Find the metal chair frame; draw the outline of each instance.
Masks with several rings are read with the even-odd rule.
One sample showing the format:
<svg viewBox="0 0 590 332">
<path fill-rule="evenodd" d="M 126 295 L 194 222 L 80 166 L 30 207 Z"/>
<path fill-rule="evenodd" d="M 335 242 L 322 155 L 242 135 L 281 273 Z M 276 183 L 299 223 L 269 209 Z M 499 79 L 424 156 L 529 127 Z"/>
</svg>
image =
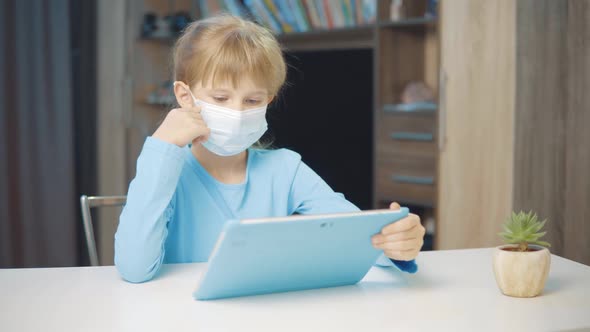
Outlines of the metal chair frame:
<svg viewBox="0 0 590 332">
<path fill-rule="evenodd" d="M 91 266 L 99 266 L 96 244 L 91 213 L 91 208 L 113 206 L 123 206 L 126 202 L 126 196 L 91 196 L 81 195 L 80 200 L 82 218 L 90 262 Z"/>
</svg>

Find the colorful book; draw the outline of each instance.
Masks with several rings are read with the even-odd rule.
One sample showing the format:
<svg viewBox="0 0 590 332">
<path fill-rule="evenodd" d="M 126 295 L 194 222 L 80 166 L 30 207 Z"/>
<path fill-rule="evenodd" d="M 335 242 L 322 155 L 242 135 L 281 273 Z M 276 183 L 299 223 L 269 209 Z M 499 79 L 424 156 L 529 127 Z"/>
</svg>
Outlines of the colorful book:
<svg viewBox="0 0 590 332">
<path fill-rule="evenodd" d="M 328 25 L 327 18 L 324 7 L 323 1 L 317 0 L 312 0 L 312 1 L 315 6 L 320 20 L 320 24 L 322 29 L 328 29 Z"/>
<path fill-rule="evenodd" d="M 344 25 L 348 27 L 352 26 L 354 25 L 352 19 L 351 12 L 352 12 L 350 0 L 341 0 L 342 11 L 344 19 Z"/>
<path fill-rule="evenodd" d="M 312 0 L 304 0 L 303 4 L 305 8 L 312 27 L 314 28 L 312 29 L 320 29 L 322 28 L 320 19 L 317 10 L 317 8 L 314 3 L 316 1 Z"/>
<path fill-rule="evenodd" d="M 238 16 L 243 17 L 247 16 L 247 12 L 242 4 L 242 2 L 238 0 L 224 0 L 226 1 L 226 5 L 229 9 L 232 14 Z"/>
<path fill-rule="evenodd" d="M 363 6 L 362 0 L 355 0 L 355 4 L 356 22 L 357 25 L 363 25 L 367 22 L 364 21 L 363 12 Z"/>
<path fill-rule="evenodd" d="M 245 0 L 244 2 L 246 6 L 250 9 L 250 11 L 256 18 L 260 23 L 266 26 L 271 29 L 275 33 L 279 35 L 282 31 L 281 27 L 272 14 L 268 8 L 264 4 L 263 0 Z"/>
<path fill-rule="evenodd" d="M 264 0 L 264 1 L 266 5 L 276 18 L 277 20 L 280 24 L 283 32 L 288 33 L 295 31 L 293 27 L 289 22 L 283 15 L 279 9 L 276 4 L 277 1 L 269 0 Z"/>
<path fill-rule="evenodd" d="M 202 17 L 207 17 L 212 16 L 221 12 L 222 11 L 222 7 L 220 7 L 219 2 L 216 0 L 200 0 L 199 5 Z"/>
<path fill-rule="evenodd" d="M 257 22 L 261 24 L 265 24 L 262 17 L 258 11 L 257 12 L 256 7 L 254 1 L 256 0 L 244 0 L 244 4 L 253 17 Z"/>
<path fill-rule="evenodd" d="M 333 21 L 333 26 L 337 28 L 340 28 L 345 26 L 345 24 L 343 12 L 341 2 L 337 0 L 330 0 L 329 3 Z"/>
<path fill-rule="evenodd" d="M 330 7 L 329 0 L 323 0 L 323 5 L 327 23 L 328 29 L 330 29 L 334 27 L 334 22 L 332 17 L 332 13 L 330 9 Z"/>
<path fill-rule="evenodd" d="M 275 17 L 268 7 L 266 5 L 264 1 L 265 0 L 257 0 L 257 2 L 262 11 L 263 15 L 268 19 L 269 25 L 274 32 L 278 34 L 282 33 L 282 28 L 279 22 L 277 17 Z"/>
<path fill-rule="evenodd" d="M 204 18 L 210 16 L 210 10 L 207 4 L 207 1 L 205 0 L 199 0 L 199 9 L 201 17 Z"/>
<path fill-rule="evenodd" d="M 363 12 L 364 22 L 367 23 L 372 24 L 370 23 L 375 23 L 376 19 L 376 9 L 377 3 L 376 5 L 376 0 L 362 0 L 363 2 Z"/>
<path fill-rule="evenodd" d="M 356 26 L 357 25 L 356 16 L 356 0 L 348 0 L 349 2 L 350 12 L 350 16 L 352 24 L 352 26 Z"/>
<path fill-rule="evenodd" d="M 305 23 L 303 18 L 300 12 L 299 7 L 297 3 L 297 0 L 287 0 L 289 7 L 291 10 L 295 19 L 298 29 L 298 31 L 302 32 L 307 31 Z"/>
<path fill-rule="evenodd" d="M 229 12 L 229 9 L 226 2 L 223 0 L 217 0 L 218 4 L 218 5 L 221 9 L 222 12 L 227 12 L 225 13 Z"/>
<path fill-rule="evenodd" d="M 296 21 L 293 11 L 289 5 L 288 0 L 273 0 L 283 19 L 292 27 L 293 31 L 299 32 L 301 31 Z"/>
<path fill-rule="evenodd" d="M 294 0 L 295 3 L 301 20 L 304 25 L 305 29 L 305 31 L 307 31 L 311 30 L 311 25 L 309 17 L 307 15 L 305 8 L 303 4 L 303 0 Z"/>
</svg>

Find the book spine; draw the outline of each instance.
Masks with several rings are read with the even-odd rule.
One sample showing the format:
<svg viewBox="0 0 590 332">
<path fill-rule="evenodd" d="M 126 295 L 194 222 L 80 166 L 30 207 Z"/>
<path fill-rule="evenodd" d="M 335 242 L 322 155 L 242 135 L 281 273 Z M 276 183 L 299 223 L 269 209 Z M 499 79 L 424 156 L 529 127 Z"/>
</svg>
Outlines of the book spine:
<svg viewBox="0 0 590 332">
<path fill-rule="evenodd" d="M 296 31 L 297 32 L 299 31 L 299 27 L 298 27 L 292 12 L 287 2 L 287 0 L 274 0 L 274 2 L 283 19 L 286 20 L 287 24 L 291 27 L 292 31 Z"/>
<path fill-rule="evenodd" d="M 304 5 L 307 15 L 309 18 L 313 29 L 320 29 L 321 27 L 321 23 L 318 15 L 317 10 L 314 4 L 314 0 L 304 0 Z"/>
<path fill-rule="evenodd" d="M 274 33 L 281 33 L 281 29 L 277 22 L 273 19 L 272 14 L 266 7 L 263 2 L 263 0 L 245 0 L 244 2 L 246 6 L 250 9 L 250 11 L 260 23 L 271 29 Z"/>
<path fill-rule="evenodd" d="M 290 0 L 277 0 L 281 2 L 282 2 L 282 12 L 285 12 L 284 16 L 288 18 L 293 26 L 295 31 L 300 32 L 302 31 L 302 28 L 298 21 L 291 3 Z"/>
<path fill-rule="evenodd" d="M 265 4 L 263 0 L 256 0 L 259 5 L 260 9 L 267 20 L 269 24 L 269 26 L 274 32 L 278 34 L 282 33 L 282 29 L 280 25 L 277 20 L 272 13 Z"/>
<path fill-rule="evenodd" d="M 350 0 L 341 0 L 342 9 L 344 20 L 344 25 L 348 27 L 352 26 L 353 24 L 352 20 L 351 11 Z"/>
<path fill-rule="evenodd" d="M 351 21 L 353 26 L 357 26 L 356 15 L 356 1 L 354 0 L 349 0 L 350 15 Z"/>
<path fill-rule="evenodd" d="M 249 11 L 257 21 L 261 24 L 266 24 L 266 23 L 260 12 L 258 11 L 257 6 L 255 3 L 256 0 L 244 0 L 244 4 Z"/>
<path fill-rule="evenodd" d="M 320 22 L 320 24 L 321 28 L 326 29 L 328 28 L 327 18 L 324 10 L 324 6 L 322 1 L 316 0 L 312 0 L 312 1 L 316 8 Z"/>
<path fill-rule="evenodd" d="M 330 12 L 330 7 L 329 0 L 323 0 L 323 3 L 324 11 L 326 15 L 328 27 L 330 29 L 334 27 L 334 24 L 331 11 Z"/>
<path fill-rule="evenodd" d="M 364 25 L 365 23 L 363 16 L 363 13 L 362 0 L 355 0 L 356 17 L 356 21 L 357 25 Z"/>
<path fill-rule="evenodd" d="M 240 16 L 241 14 L 239 10 L 239 8 L 235 2 L 235 0 L 225 0 L 225 5 L 226 7 L 232 15 L 236 16 Z"/>
<path fill-rule="evenodd" d="M 207 0 L 209 11 L 209 15 L 215 15 L 222 11 L 217 0 Z"/>
<path fill-rule="evenodd" d="M 199 8 L 201 16 L 201 18 L 205 18 L 210 16 L 210 11 L 207 2 L 207 0 L 199 0 Z"/>
<path fill-rule="evenodd" d="M 364 19 L 365 23 L 369 23 L 370 24 L 375 22 L 376 20 L 376 9 L 377 3 L 376 5 L 376 0 L 363 0 L 364 4 L 363 3 L 364 11 Z"/>
<path fill-rule="evenodd" d="M 294 0 L 286 0 L 288 4 L 289 10 L 291 13 L 294 19 L 296 25 L 299 32 L 303 32 L 305 31 L 305 27 L 298 14 L 298 9 L 296 5 Z"/>
<path fill-rule="evenodd" d="M 343 27 L 345 25 L 344 22 L 344 17 L 343 15 L 341 2 L 337 0 L 332 0 L 334 1 L 329 1 L 333 22 L 333 26 L 339 28 Z"/>
<path fill-rule="evenodd" d="M 226 3 L 224 0 L 217 0 L 218 7 L 219 7 L 221 12 L 227 12 L 229 11 Z"/>
<path fill-rule="evenodd" d="M 276 5 L 275 1 L 271 0 L 264 0 L 264 1 L 266 5 L 272 13 L 277 19 L 278 22 L 281 26 L 283 32 L 287 32 L 288 33 L 293 31 L 293 27 L 289 24 L 288 20 L 284 17 Z"/>
<path fill-rule="evenodd" d="M 298 16 L 304 27 L 304 31 L 309 31 L 310 29 L 310 23 L 309 18 L 306 14 L 306 12 L 303 5 L 302 0 L 293 0 L 297 9 Z"/>
</svg>

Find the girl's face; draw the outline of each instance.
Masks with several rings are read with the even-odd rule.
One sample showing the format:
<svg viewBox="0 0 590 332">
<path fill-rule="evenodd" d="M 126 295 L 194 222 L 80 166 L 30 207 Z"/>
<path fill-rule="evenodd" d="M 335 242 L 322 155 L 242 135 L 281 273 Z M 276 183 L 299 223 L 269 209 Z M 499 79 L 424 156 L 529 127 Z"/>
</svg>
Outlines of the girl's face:
<svg viewBox="0 0 590 332">
<path fill-rule="evenodd" d="M 205 86 L 200 82 L 193 86 L 191 91 L 196 98 L 209 103 L 239 111 L 248 110 L 265 106 L 271 102 L 272 98 L 268 93 L 266 88 L 258 86 L 250 79 L 242 79 L 240 83 L 237 87 L 233 87 L 231 82 L 225 82 L 214 87 L 210 85 Z"/>
</svg>

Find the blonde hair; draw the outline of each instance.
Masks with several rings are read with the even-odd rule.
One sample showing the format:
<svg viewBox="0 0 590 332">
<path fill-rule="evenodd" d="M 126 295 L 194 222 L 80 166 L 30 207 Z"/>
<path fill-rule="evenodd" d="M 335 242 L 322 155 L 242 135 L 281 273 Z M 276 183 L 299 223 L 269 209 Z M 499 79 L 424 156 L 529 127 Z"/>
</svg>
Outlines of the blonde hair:
<svg viewBox="0 0 590 332">
<path fill-rule="evenodd" d="M 286 80 L 286 65 L 280 45 L 272 33 L 267 29 L 253 22 L 232 15 L 224 14 L 193 22 L 187 27 L 175 44 L 173 55 L 173 66 L 174 80 L 184 82 L 191 87 L 197 83 L 217 85 L 221 82 L 231 82 L 234 88 L 238 86 L 241 78 L 247 77 L 253 80 L 255 84 L 266 88 L 271 96 L 277 95 Z"/>
</svg>

